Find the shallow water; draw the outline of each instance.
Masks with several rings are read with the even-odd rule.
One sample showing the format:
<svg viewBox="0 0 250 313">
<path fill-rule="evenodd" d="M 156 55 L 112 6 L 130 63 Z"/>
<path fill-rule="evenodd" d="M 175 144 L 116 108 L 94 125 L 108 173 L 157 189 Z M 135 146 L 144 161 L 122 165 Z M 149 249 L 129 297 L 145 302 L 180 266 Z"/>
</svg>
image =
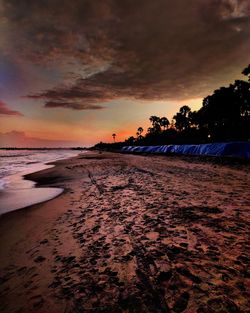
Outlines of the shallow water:
<svg viewBox="0 0 250 313">
<path fill-rule="evenodd" d="M 0 194 L 0 215 L 5 213 L 26 207 L 30 205 L 39 203 L 52 199 L 57 196 L 63 192 L 63 189 L 59 188 L 33 188 L 29 189 L 24 189 L 15 191 L 13 190 L 2 192 Z"/>
<path fill-rule="evenodd" d="M 35 187 L 35 182 L 23 179 L 23 175 L 39 171 L 45 169 L 53 167 L 53 165 L 47 165 L 46 163 L 75 156 L 79 154 L 79 151 L 67 150 L 46 150 L 42 151 L 16 150 L 12 151 L 2 150 L 0 152 L 0 214 L 23 208 L 27 206 L 49 200 L 62 193 L 63 189 L 59 188 L 55 188 Z"/>
</svg>

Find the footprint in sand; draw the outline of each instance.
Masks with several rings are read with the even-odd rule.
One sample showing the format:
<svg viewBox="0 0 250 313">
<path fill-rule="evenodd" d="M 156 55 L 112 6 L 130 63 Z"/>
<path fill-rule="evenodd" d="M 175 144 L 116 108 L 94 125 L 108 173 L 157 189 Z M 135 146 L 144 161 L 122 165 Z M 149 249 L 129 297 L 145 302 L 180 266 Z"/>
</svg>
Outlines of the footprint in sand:
<svg viewBox="0 0 250 313">
<path fill-rule="evenodd" d="M 46 258 L 42 256 L 39 256 L 35 258 L 34 261 L 34 262 L 39 263 L 40 263 L 46 260 Z"/>
</svg>

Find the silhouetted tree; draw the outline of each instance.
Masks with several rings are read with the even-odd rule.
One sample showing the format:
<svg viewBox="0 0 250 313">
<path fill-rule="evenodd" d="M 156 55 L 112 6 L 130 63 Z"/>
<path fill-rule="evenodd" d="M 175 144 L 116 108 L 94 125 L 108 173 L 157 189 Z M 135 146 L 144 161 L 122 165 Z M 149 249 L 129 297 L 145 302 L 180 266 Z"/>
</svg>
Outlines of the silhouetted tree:
<svg viewBox="0 0 250 313">
<path fill-rule="evenodd" d="M 189 107 L 186 105 L 185 105 L 181 107 L 179 111 L 180 111 L 180 113 L 186 117 L 188 116 L 188 115 L 191 111 L 190 107 Z"/>
<path fill-rule="evenodd" d="M 175 121 L 175 127 L 178 131 L 182 131 L 188 129 L 190 125 L 190 117 L 191 109 L 187 106 L 182 106 L 179 111 L 176 115 L 175 114 L 173 118 Z"/>
<path fill-rule="evenodd" d="M 250 81 L 250 63 L 242 72 L 242 74 L 246 75 L 248 77 L 248 81 Z"/>
<path fill-rule="evenodd" d="M 152 128 L 150 131 L 152 132 L 153 129 L 154 134 L 155 133 L 159 133 L 161 130 L 160 121 L 160 117 L 155 116 L 151 116 L 149 119 L 152 124 Z"/>
<path fill-rule="evenodd" d="M 189 121 L 189 123 L 190 127 L 197 128 L 198 128 L 199 124 L 199 116 L 197 111 L 190 111 L 188 115 Z"/>
<path fill-rule="evenodd" d="M 150 116 L 149 120 L 153 126 L 148 128 L 145 137 L 142 136 L 143 128 L 139 127 L 137 130 L 137 139 L 132 136 L 125 141 L 125 144 L 132 145 L 149 145 L 166 144 L 199 143 L 234 140 L 250 140 L 250 64 L 242 72 L 247 78 L 247 80 L 238 80 L 226 87 L 221 87 L 203 99 L 202 106 L 198 111 L 192 112 L 188 106 L 182 106 L 174 116 L 170 123 L 166 117 Z M 96 146 L 106 148 L 110 145 L 115 148 L 121 147 L 123 143 L 115 143 L 116 134 L 113 134 L 114 144 L 109 144 L 101 143 Z"/>
<path fill-rule="evenodd" d="M 237 91 L 241 94 L 239 96 L 241 99 L 241 115 L 248 117 L 250 116 L 250 64 L 245 68 L 242 73 L 243 74 L 248 77 L 248 82 L 235 80 L 237 81 L 235 83 Z"/>
<path fill-rule="evenodd" d="M 148 134 L 153 134 L 155 131 L 156 130 L 152 127 L 149 127 L 147 130 Z"/>
<path fill-rule="evenodd" d="M 142 135 L 143 131 L 144 131 L 142 127 L 139 127 L 137 130 L 136 136 L 137 134 L 137 139 L 140 140 L 142 139 Z"/>
<path fill-rule="evenodd" d="M 134 145 L 136 140 L 135 137 L 131 136 L 129 138 L 125 140 L 125 143 L 128 145 Z"/>
<path fill-rule="evenodd" d="M 150 116 L 150 118 L 149 119 L 153 126 L 156 124 L 159 124 L 160 120 L 160 117 L 154 116 Z"/>
<path fill-rule="evenodd" d="M 162 126 L 165 131 L 168 127 L 169 127 L 170 123 L 168 119 L 166 117 L 162 117 L 161 119 L 160 117 L 160 126 Z"/>
<path fill-rule="evenodd" d="M 139 132 L 140 136 L 143 132 L 144 131 L 142 127 L 140 127 L 136 130 Z"/>
<path fill-rule="evenodd" d="M 198 112 L 198 118 L 199 128 L 207 128 L 209 136 L 211 135 L 212 140 L 239 140 L 248 139 L 250 135 L 250 119 L 249 121 L 250 113 L 250 81 L 236 80 L 234 84 L 231 84 L 227 87 L 222 87 L 214 91 L 214 93 L 204 98 L 202 107 Z M 250 68 L 249 66 L 242 72 L 249 77 Z"/>
</svg>

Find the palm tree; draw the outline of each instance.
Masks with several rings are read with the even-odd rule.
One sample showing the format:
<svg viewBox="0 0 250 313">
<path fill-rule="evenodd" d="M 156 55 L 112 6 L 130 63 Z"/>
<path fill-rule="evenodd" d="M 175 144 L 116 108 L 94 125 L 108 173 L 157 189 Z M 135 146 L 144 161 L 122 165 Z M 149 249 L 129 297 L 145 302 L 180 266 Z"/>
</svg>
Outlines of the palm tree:
<svg viewBox="0 0 250 313">
<path fill-rule="evenodd" d="M 150 116 L 150 118 L 149 119 L 153 126 L 154 128 L 155 125 L 160 123 L 160 117 L 154 116 Z"/>
<path fill-rule="evenodd" d="M 177 130 L 182 131 L 187 129 L 191 126 L 190 125 L 191 109 L 188 106 L 184 105 L 186 106 L 182 106 L 179 111 L 173 118 L 175 121 L 175 126 Z"/>
<path fill-rule="evenodd" d="M 169 127 L 170 123 L 168 119 L 166 117 L 162 117 L 160 120 L 160 127 L 161 125 L 164 129 L 165 130 Z"/>
<path fill-rule="evenodd" d="M 181 107 L 179 111 L 183 116 L 187 117 L 187 116 L 191 110 L 190 107 L 189 107 L 186 105 L 185 105 Z"/>
<path fill-rule="evenodd" d="M 153 127 L 149 127 L 147 130 L 148 134 L 153 134 L 154 132 L 154 128 Z"/>
<path fill-rule="evenodd" d="M 142 134 L 144 130 L 142 129 L 144 128 L 140 127 L 137 129 L 136 135 L 138 140 L 141 140 L 143 138 Z"/>
<path fill-rule="evenodd" d="M 112 135 L 114 142 L 115 144 L 116 135 L 114 132 Z"/>
<path fill-rule="evenodd" d="M 160 121 L 160 117 L 155 116 L 151 116 L 149 119 L 152 124 L 153 127 L 151 128 L 153 128 L 155 133 L 159 133 L 161 130 Z"/>
<path fill-rule="evenodd" d="M 142 134 L 144 130 L 143 129 L 142 127 L 139 127 L 137 130 L 140 136 Z"/>
</svg>

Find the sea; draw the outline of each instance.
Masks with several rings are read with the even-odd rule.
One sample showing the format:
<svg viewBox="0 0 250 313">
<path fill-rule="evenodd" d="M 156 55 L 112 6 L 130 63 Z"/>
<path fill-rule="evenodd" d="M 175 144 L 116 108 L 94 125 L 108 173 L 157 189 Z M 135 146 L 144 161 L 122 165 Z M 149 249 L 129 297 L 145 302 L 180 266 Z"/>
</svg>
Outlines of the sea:
<svg viewBox="0 0 250 313">
<path fill-rule="evenodd" d="M 80 151 L 67 149 L 51 149 L 47 150 L 0 150 L 0 215 L 8 212 L 26 207 L 30 205 L 49 200 L 57 196 L 64 191 L 60 188 L 36 187 L 36 183 L 22 178 L 24 175 L 28 174 L 55 166 L 53 165 L 46 164 L 51 162 L 72 157 L 78 155 Z"/>
</svg>

